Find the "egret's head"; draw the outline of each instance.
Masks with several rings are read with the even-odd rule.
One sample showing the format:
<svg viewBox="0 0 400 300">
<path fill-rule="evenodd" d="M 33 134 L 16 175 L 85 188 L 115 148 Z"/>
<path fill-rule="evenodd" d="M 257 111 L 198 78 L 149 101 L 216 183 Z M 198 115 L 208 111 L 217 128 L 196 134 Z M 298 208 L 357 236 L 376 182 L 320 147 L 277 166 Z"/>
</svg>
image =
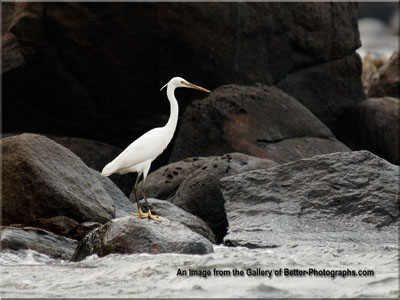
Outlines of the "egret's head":
<svg viewBox="0 0 400 300">
<path fill-rule="evenodd" d="M 161 91 L 164 87 L 169 86 L 170 86 L 174 88 L 184 87 L 185 88 L 190 88 L 199 90 L 210 93 L 212 92 L 208 90 L 199 86 L 193 84 L 180 77 L 174 77 L 166 84 L 159 90 Z"/>
</svg>

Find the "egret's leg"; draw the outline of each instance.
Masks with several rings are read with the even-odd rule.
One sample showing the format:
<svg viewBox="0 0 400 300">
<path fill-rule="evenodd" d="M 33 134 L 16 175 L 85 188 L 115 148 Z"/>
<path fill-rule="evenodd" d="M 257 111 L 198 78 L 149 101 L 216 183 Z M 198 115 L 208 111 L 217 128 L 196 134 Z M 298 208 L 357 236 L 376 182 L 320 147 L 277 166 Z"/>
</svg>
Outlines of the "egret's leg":
<svg viewBox="0 0 400 300">
<path fill-rule="evenodd" d="M 140 207 L 138 196 L 138 182 L 140 178 L 141 174 L 138 174 L 134 185 L 133 190 L 135 196 L 135 200 L 137 204 L 138 209 L 139 211 Z M 132 196 L 132 193 L 131 194 Z"/>
<path fill-rule="evenodd" d="M 134 185 L 133 191 L 135 195 L 135 199 L 137 204 L 138 209 L 138 213 L 132 213 L 132 215 L 137 216 L 139 216 L 141 218 L 148 218 L 148 214 L 143 213 L 140 205 L 139 202 L 137 190 L 138 190 L 138 182 L 142 174 L 140 173 L 138 173 L 137 178 Z"/>
<path fill-rule="evenodd" d="M 146 204 L 147 208 L 147 216 L 150 220 L 151 219 L 161 222 L 165 221 L 165 220 L 156 215 L 152 215 L 151 212 L 147 199 L 147 197 L 145 193 L 145 184 L 147 172 L 145 172 L 143 181 L 142 186 L 142 194 Z"/>
</svg>

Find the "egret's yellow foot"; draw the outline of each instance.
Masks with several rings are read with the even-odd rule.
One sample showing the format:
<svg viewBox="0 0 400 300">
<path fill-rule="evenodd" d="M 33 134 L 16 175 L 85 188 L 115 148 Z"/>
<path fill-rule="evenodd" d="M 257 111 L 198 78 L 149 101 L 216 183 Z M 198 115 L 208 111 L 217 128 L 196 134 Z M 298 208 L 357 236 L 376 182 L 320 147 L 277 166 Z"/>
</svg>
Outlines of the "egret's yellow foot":
<svg viewBox="0 0 400 300">
<path fill-rule="evenodd" d="M 132 213 L 131 215 L 135 216 L 139 216 L 138 217 L 143 219 L 145 218 L 149 218 L 149 214 L 147 213 L 143 213 L 140 207 L 139 209 L 139 213 Z"/>
<path fill-rule="evenodd" d="M 152 219 L 159 222 L 163 222 L 167 220 L 161 218 L 157 215 L 152 215 L 150 209 L 147 214 L 148 216 L 148 218 Z"/>
<path fill-rule="evenodd" d="M 161 218 L 157 215 L 152 215 L 150 209 L 149 212 L 145 213 L 142 212 L 141 208 L 139 208 L 139 213 L 133 213 L 130 215 L 137 216 L 143 219 L 147 218 L 152 219 L 159 222 L 162 222 L 167 221 Z"/>
</svg>

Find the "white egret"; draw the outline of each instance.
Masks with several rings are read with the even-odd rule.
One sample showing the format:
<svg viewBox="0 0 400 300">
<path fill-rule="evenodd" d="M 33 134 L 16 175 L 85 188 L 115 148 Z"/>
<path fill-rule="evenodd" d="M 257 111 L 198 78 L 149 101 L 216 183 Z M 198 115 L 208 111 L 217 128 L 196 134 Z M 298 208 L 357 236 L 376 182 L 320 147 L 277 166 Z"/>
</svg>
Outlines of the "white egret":
<svg viewBox="0 0 400 300">
<path fill-rule="evenodd" d="M 137 172 L 137 178 L 134 187 L 134 191 L 139 213 L 133 215 L 137 215 L 141 218 L 149 218 L 159 221 L 163 221 L 158 216 L 152 215 L 149 206 L 145 192 L 145 183 L 151 164 L 166 148 L 172 139 L 177 125 L 178 117 L 178 104 L 174 94 L 175 89 L 181 87 L 195 89 L 210 93 L 210 91 L 197 85 L 192 84 L 180 77 L 174 77 L 165 85 L 161 89 L 167 87 L 167 96 L 170 103 L 170 116 L 167 124 L 163 127 L 155 128 L 144 134 L 132 143 L 119 155 L 111 162 L 105 166 L 102 172 L 102 176 L 109 176 L 113 174 L 125 174 L 133 172 Z M 143 174 L 142 193 L 143 197 L 147 206 L 147 213 L 143 213 L 137 196 L 138 180 Z"/>
</svg>

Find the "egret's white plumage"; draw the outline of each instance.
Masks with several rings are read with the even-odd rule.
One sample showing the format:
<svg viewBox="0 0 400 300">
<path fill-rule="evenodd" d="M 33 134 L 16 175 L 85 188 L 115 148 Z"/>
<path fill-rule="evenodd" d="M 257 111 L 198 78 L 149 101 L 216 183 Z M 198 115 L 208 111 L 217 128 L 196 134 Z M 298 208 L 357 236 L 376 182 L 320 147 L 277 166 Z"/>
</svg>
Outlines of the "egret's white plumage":
<svg viewBox="0 0 400 300">
<path fill-rule="evenodd" d="M 143 195 L 147 204 L 146 197 L 144 193 L 144 184 L 152 162 L 164 151 L 173 137 L 177 125 L 179 109 L 177 101 L 174 94 L 175 89 L 181 87 L 198 89 L 206 92 L 210 92 L 208 90 L 190 83 L 180 77 L 174 77 L 165 85 L 161 89 L 161 90 L 167 85 L 167 96 L 170 103 L 170 109 L 171 111 L 169 119 L 167 123 L 164 127 L 155 128 L 147 132 L 132 143 L 119 155 L 111 162 L 105 166 L 102 172 L 102 175 L 109 176 L 116 173 L 123 174 L 134 172 L 138 173 L 138 179 L 143 173 Z M 141 212 L 136 194 L 137 192 L 137 180 L 134 187 L 137 204 L 138 203 L 139 212 Z"/>
</svg>

